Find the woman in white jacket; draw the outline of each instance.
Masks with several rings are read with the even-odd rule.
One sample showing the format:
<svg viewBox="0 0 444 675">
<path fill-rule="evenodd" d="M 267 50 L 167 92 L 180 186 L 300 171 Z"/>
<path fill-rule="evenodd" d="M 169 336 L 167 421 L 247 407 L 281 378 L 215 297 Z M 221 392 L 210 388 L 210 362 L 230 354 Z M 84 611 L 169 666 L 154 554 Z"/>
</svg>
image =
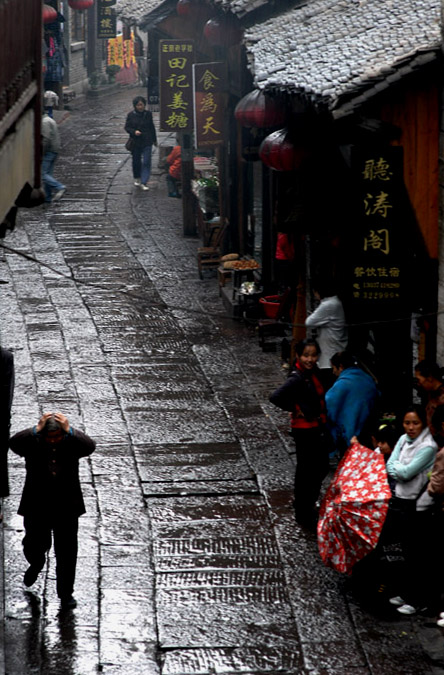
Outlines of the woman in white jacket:
<svg viewBox="0 0 444 675">
<path fill-rule="evenodd" d="M 431 496 L 427 493 L 428 473 L 433 466 L 437 450 L 437 446 L 426 424 L 425 411 L 418 406 L 412 406 L 403 415 L 403 426 L 406 433 L 400 437 L 387 464 L 387 473 L 396 480 L 395 494 L 390 507 L 403 513 L 405 518 L 403 530 L 401 534 L 405 561 L 405 574 L 399 580 L 399 595 L 390 599 L 390 603 L 397 607 L 398 612 L 408 615 L 416 613 L 420 609 L 430 608 L 434 600 L 435 586 L 431 578 L 431 569 L 434 565 L 433 558 L 435 535 L 433 531 L 433 516 L 432 509 L 434 502 Z"/>
</svg>

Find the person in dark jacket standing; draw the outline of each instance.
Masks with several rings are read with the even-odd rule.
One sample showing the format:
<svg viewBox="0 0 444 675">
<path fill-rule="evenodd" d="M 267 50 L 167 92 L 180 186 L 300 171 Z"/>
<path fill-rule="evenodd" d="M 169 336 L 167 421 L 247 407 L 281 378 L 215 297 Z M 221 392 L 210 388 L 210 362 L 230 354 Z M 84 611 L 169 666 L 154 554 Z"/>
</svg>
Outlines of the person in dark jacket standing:
<svg viewBox="0 0 444 675">
<path fill-rule="evenodd" d="M 7 456 L 9 441 L 11 411 L 14 389 L 14 364 L 13 355 L 10 351 L 0 347 L 0 500 L 9 495 L 8 467 Z M 1 505 L 0 501 L 0 521 L 2 520 Z"/>
<path fill-rule="evenodd" d="M 63 609 L 73 609 L 77 604 L 73 596 L 77 555 L 78 518 L 86 512 L 79 479 L 79 458 L 90 455 L 95 450 L 95 442 L 85 434 L 71 427 L 67 417 L 60 412 L 43 414 L 36 426 L 17 433 L 8 441 L 14 453 L 25 458 L 26 464 L 26 479 L 18 511 L 24 518 L 25 536 L 22 543 L 25 556 L 30 565 L 24 576 L 24 582 L 27 587 L 33 585 L 44 566 L 47 553 L 51 546 L 51 537 L 53 537 L 56 562 L 57 592 Z"/>
<path fill-rule="evenodd" d="M 269 401 L 278 407 L 291 413 L 291 431 L 296 447 L 296 467 L 294 504 L 297 523 L 308 529 L 315 529 L 317 518 L 315 507 L 323 480 L 328 473 L 329 465 L 328 458 L 332 443 L 326 424 L 326 412 L 323 386 L 320 380 L 317 366 L 320 350 L 318 343 L 312 339 L 304 339 L 296 345 L 296 360 L 293 368 L 284 384 L 273 392 Z"/>
<path fill-rule="evenodd" d="M 152 145 L 157 146 L 157 138 L 152 115 L 150 111 L 145 110 L 146 100 L 141 96 L 136 96 L 133 100 L 134 110 L 127 115 L 125 126 L 125 130 L 134 142 L 132 151 L 132 167 L 134 180 L 134 184 L 141 187 L 142 190 L 149 190 L 148 183 L 151 173 Z"/>
</svg>

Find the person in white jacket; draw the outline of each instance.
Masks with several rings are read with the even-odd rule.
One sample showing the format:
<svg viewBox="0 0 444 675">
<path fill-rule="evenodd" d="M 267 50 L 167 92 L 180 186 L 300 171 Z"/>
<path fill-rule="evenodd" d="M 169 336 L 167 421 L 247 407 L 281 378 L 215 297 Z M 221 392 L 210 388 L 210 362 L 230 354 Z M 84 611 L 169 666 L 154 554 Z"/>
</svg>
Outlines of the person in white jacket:
<svg viewBox="0 0 444 675">
<path fill-rule="evenodd" d="M 46 112 L 45 112 L 42 118 L 41 128 L 42 144 L 42 178 L 45 194 L 45 202 L 48 204 L 61 198 L 66 190 L 66 186 L 59 181 L 53 176 L 54 166 L 60 150 L 60 137 L 56 121 Z"/>
<path fill-rule="evenodd" d="M 306 318 L 305 323 L 306 327 L 312 329 L 316 329 L 317 338 L 321 351 L 318 366 L 320 369 L 325 389 L 332 385 L 333 379 L 330 361 L 334 354 L 346 349 L 348 342 L 348 331 L 343 306 L 341 300 L 334 292 L 331 285 L 323 282 L 318 282 L 314 289 L 314 295 L 320 302 L 317 308 Z"/>
</svg>

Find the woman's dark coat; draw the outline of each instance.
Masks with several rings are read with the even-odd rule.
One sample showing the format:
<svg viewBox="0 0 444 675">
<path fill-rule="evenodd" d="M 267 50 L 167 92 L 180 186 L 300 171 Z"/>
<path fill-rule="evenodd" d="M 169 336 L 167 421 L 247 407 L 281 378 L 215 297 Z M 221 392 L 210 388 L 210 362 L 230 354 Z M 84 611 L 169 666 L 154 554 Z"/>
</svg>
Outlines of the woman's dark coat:
<svg viewBox="0 0 444 675">
<path fill-rule="evenodd" d="M 156 131 L 153 121 L 152 113 L 148 111 L 139 112 L 135 111 L 128 113 L 125 125 L 125 130 L 135 142 L 135 149 L 140 151 L 148 145 L 152 145 L 157 143 Z M 136 136 L 135 131 L 142 131 L 141 135 Z"/>
</svg>

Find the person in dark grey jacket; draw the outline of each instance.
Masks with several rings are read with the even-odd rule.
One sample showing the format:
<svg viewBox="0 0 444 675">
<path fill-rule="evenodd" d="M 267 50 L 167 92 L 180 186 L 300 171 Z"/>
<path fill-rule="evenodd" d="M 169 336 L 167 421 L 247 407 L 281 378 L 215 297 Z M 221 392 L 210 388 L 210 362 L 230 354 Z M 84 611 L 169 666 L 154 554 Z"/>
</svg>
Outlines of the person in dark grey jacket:
<svg viewBox="0 0 444 675">
<path fill-rule="evenodd" d="M 22 543 L 25 556 L 30 566 L 25 573 L 24 582 L 27 587 L 33 585 L 42 569 L 53 538 L 56 561 L 57 592 L 63 608 L 75 608 L 76 602 L 72 595 L 74 587 L 77 553 L 78 518 L 86 512 L 79 479 L 79 458 L 90 455 L 95 450 L 95 443 L 89 436 L 71 427 L 67 417 L 61 413 L 44 413 L 35 427 L 24 430 L 11 437 L 9 444 L 13 452 L 26 459 L 26 479 L 18 511 L 24 518 L 25 536 Z"/>
<path fill-rule="evenodd" d="M 125 126 L 125 130 L 133 141 L 132 158 L 132 167 L 134 180 L 134 184 L 144 190 L 149 190 L 148 183 L 151 173 L 152 145 L 157 146 L 157 139 L 151 111 L 145 110 L 146 100 L 141 96 L 136 96 L 133 100 L 134 110 L 127 114 Z"/>
<path fill-rule="evenodd" d="M 8 467 L 7 458 L 9 436 L 10 430 L 11 410 L 14 388 L 14 364 L 13 355 L 10 351 L 0 347 L 0 499 L 9 495 Z M 2 520 L 1 505 L 0 501 L 0 521 Z"/>
</svg>

